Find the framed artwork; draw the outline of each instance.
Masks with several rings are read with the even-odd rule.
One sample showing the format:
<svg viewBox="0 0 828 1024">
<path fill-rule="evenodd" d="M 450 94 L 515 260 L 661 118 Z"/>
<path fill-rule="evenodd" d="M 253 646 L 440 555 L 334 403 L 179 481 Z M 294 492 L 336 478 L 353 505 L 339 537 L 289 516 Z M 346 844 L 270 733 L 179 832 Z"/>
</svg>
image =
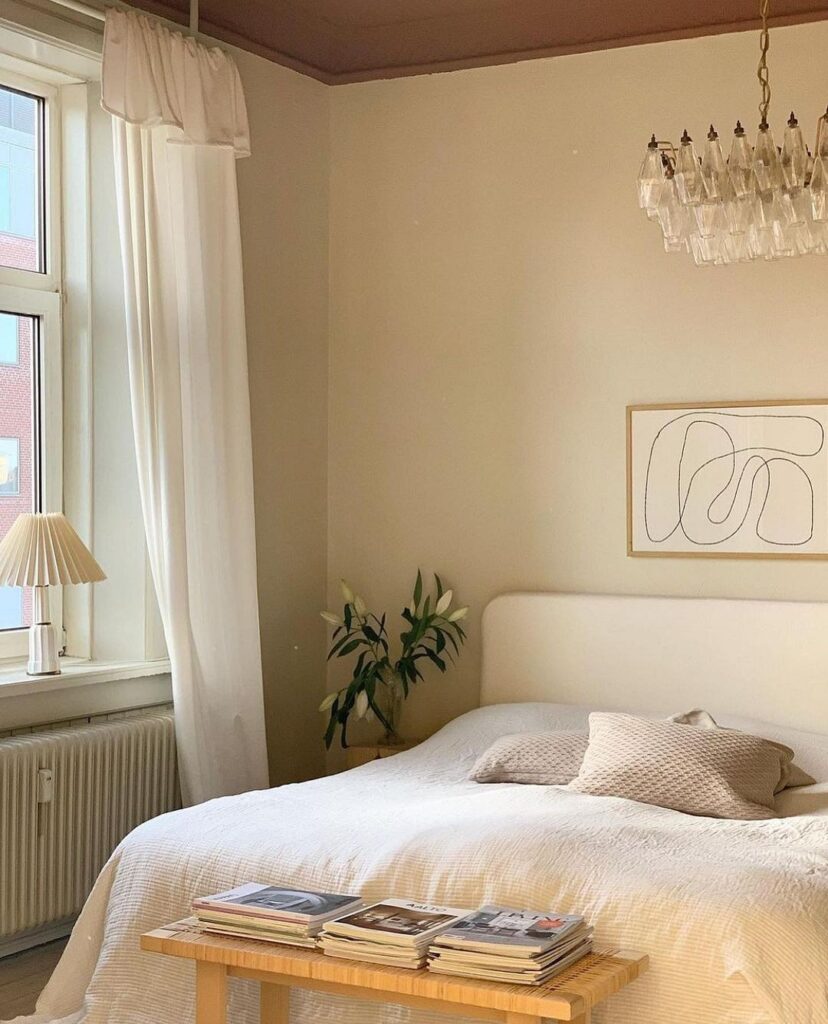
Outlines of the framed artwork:
<svg viewBox="0 0 828 1024">
<path fill-rule="evenodd" d="M 627 551 L 630 556 L 761 558 L 828 558 L 828 399 L 783 401 L 642 405 L 627 406 Z"/>
</svg>

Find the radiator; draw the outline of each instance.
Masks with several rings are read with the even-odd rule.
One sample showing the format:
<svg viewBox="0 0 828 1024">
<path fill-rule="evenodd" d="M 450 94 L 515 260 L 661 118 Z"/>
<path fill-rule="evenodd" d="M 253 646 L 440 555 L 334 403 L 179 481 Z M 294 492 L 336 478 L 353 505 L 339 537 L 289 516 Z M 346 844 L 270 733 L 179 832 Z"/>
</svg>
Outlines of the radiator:
<svg viewBox="0 0 828 1024">
<path fill-rule="evenodd" d="M 65 932 L 80 910 L 102 866 L 121 839 L 140 823 L 180 805 L 172 710 L 162 710 L 75 727 L 49 729 L 0 740 L 0 956 Z"/>
</svg>

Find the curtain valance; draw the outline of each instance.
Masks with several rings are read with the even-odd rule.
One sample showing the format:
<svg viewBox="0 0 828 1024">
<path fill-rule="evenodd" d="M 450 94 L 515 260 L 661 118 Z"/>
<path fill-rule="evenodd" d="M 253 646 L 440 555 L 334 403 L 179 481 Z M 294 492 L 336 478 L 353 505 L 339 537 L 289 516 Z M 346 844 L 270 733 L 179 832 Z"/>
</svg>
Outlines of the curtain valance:
<svg viewBox="0 0 828 1024">
<path fill-rule="evenodd" d="M 162 124 L 179 127 L 188 141 L 199 144 L 231 146 L 237 157 L 250 155 L 249 127 L 243 91 L 237 68 L 232 58 L 220 48 L 207 48 L 192 38 L 170 30 L 156 20 L 138 13 L 110 8 L 107 13 L 104 41 L 104 72 L 102 86 L 102 106 L 112 115 L 132 124 L 151 126 Z"/>
</svg>

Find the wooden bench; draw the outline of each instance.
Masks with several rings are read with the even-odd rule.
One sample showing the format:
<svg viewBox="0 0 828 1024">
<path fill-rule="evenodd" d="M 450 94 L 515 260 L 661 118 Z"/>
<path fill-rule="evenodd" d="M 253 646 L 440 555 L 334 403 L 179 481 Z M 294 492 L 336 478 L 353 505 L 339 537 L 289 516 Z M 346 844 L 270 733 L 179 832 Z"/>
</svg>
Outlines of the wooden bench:
<svg viewBox="0 0 828 1024">
<path fill-rule="evenodd" d="M 289 989 L 297 988 L 376 1002 L 390 1003 L 505 1024 L 542 1024 L 543 1020 L 589 1023 L 592 1008 L 637 978 L 648 966 L 648 957 L 638 953 L 608 950 L 593 952 L 545 985 L 533 987 L 437 975 L 425 970 L 410 970 L 338 959 L 310 950 L 200 932 L 192 918 L 141 935 L 141 948 L 147 951 L 193 960 L 196 966 L 196 1024 L 226 1024 L 227 977 L 248 979 L 261 983 L 261 1024 L 289 1024 Z"/>
</svg>

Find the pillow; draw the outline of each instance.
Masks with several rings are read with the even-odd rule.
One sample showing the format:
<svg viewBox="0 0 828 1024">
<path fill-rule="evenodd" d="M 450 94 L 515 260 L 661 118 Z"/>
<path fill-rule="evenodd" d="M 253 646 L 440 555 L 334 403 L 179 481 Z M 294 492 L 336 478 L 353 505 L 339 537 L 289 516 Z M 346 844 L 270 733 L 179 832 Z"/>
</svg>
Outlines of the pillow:
<svg viewBox="0 0 828 1024">
<path fill-rule="evenodd" d="M 566 785 L 576 777 L 581 767 L 589 739 L 587 731 L 562 730 L 556 731 L 511 734 L 500 737 L 478 758 L 469 775 L 470 780 L 482 783 L 507 783 L 549 785 Z M 716 724 L 707 713 L 696 710 L 674 716 L 669 720 L 688 724 L 705 723 L 705 727 L 715 728 Z"/>
<path fill-rule="evenodd" d="M 775 790 L 776 795 L 785 789 L 814 784 L 816 780 L 797 765 L 792 762 L 785 762 L 782 767 L 782 773 Z M 682 714 L 672 716 L 668 721 L 680 724 L 685 724 L 704 729 L 723 729 L 709 713 L 700 709 L 696 709 Z M 777 747 L 782 751 L 788 751 L 789 747 L 767 738 L 767 742 Z"/>
<path fill-rule="evenodd" d="M 579 772 L 588 743 L 588 734 L 584 732 L 569 731 L 511 734 L 500 737 L 478 758 L 469 775 L 470 780 L 482 783 L 515 783 L 545 785 L 564 785 L 572 781 Z"/>
<path fill-rule="evenodd" d="M 590 740 L 580 772 L 569 786 L 571 790 L 587 794 L 620 797 L 706 817 L 757 820 L 775 817 L 774 804 L 775 791 L 793 758 L 793 751 L 779 744 L 732 730 L 693 727 L 673 722 L 655 721 L 617 713 L 592 713 L 590 717 Z"/>
</svg>

